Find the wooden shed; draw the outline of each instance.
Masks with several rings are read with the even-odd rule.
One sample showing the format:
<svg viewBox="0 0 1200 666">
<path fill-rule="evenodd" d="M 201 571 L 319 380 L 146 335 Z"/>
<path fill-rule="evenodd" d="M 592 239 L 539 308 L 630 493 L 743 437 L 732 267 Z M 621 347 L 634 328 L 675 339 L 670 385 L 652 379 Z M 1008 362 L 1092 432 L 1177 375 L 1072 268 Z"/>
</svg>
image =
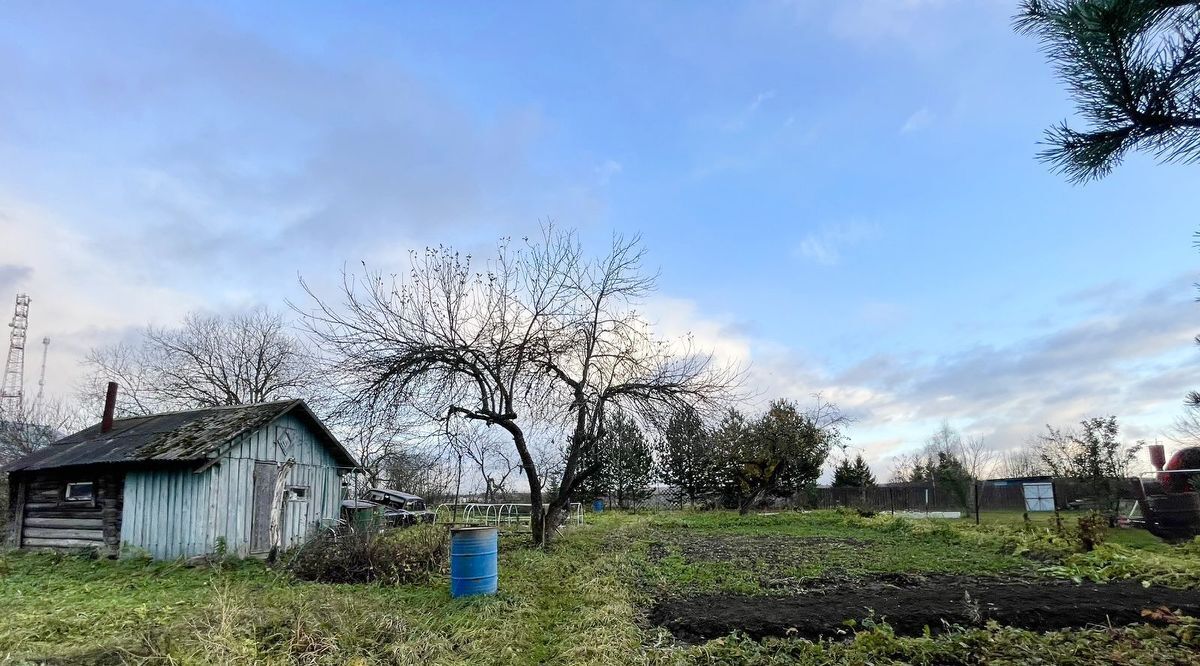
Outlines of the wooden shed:
<svg viewBox="0 0 1200 666">
<path fill-rule="evenodd" d="M 300 399 L 249 405 L 211 408 L 113 420 L 108 409 L 105 421 L 63 438 L 8 465 L 10 502 L 10 542 L 21 548 L 98 548 L 109 554 L 145 552 L 156 558 L 189 557 L 223 551 L 242 556 L 265 554 L 274 546 L 287 547 L 305 540 L 324 522 L 338 519 L 342 497 L 342 476 L 356 467 L 354 459 Z"/>
</svg>

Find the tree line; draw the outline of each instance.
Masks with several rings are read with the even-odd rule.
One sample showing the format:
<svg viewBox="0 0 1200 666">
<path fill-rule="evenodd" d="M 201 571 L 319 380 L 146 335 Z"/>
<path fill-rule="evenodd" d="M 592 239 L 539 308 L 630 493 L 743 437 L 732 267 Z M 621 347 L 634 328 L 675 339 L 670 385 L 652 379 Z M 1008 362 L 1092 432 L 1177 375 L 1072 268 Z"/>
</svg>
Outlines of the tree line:
<svg viewBox="0 0 1200 666">
<path fill-rule="evenodd" d="M 842 441 L 848 420 L 836 406 L 817 397 L 811 407 L 804 409 L 791 400 L 775 400 L 760 414 L 749 416 L 737 409 L 729 408 L 713 426 L 706 425 L 701 415 L 694 408 L 685 408 L 671 415 L 660 436 L 651 441 L 633 420 L 621 413 L 611 415 L 607 441 L 587 455 L 595 458 L 599 470 L 583 488 L 580 498 L 612 497 L 618 506 L 627 507 L 648 498 L 658 484 L 678 506 L 723 506 L 745 512 L 774 497 L 791 497 L 815 485 L 832 449 Z"/>
</svg>

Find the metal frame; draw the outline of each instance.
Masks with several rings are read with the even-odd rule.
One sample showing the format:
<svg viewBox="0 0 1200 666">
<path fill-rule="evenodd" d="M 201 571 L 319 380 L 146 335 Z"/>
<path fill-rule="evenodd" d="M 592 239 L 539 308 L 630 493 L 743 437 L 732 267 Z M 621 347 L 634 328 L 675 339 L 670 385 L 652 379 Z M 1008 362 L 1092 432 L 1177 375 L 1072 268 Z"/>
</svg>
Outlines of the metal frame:
<svg viewBox="0 0 1200 666">
<path fill-rule="evenodd" d="M 435 507 L 435 523 L 445 523 L 502 527 L 527 528 L 531 525 L 532 505 L 519 503 L 467 503 L 463 504 L 443 503 Z M 564 524 L 583 525 L 584 519 L 582 503 L 572 502 L 567 505 L 568 518 Z M 543 505 L 543 514 L 547 506 Z"/>
</svg>

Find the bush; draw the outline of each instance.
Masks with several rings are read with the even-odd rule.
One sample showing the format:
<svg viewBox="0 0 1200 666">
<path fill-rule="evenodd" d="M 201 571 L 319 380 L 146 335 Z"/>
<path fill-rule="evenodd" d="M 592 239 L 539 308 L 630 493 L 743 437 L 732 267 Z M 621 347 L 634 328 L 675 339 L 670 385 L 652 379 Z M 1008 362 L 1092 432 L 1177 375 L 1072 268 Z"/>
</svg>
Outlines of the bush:
<svg viewBox="0 0 1200 666">
<path fill-rule="evenodd" d="M 361 583 L 376 582 L 387 585 L 394 585 L 422 581 L 430 574 L 440 570 L 446 562 L 447 546 L 447 532 L 442 526 L 418 525 L 412 527 L 379 532 L 352 529 L 341 533 L 324 533 L 287 553 L 282 559 L 291 575 L 301 580 L 329 583 Z"/>
<path fill-rule="evenodd" d="M 1097 511 L 1092 511 L 1078 519 L 1077 530 L 1077 535 L 1085 552 L 1090 552 L 1106 540 L 1109 519 L 1103 514 Z"/>
</svg>

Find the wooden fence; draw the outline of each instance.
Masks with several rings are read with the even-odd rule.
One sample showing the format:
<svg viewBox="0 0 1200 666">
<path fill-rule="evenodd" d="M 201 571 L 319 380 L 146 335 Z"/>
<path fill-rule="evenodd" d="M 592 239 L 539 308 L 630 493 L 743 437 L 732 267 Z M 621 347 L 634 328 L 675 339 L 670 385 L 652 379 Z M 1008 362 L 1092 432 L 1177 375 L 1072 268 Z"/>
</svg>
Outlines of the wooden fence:
<svg viewBox="0 0 1200 666">
<path fill-rule="evenodd" d="M 848 507 L 877 512 L 910 511 L 975 511 L 977 491 L 979 511 L 1022 511 L 1026 508 L 1022 484 L 1018 482 L 1001 485 L 988 480 L 959 489 L 920 484 L 858 488 L 822 487 L 796 499 L 796 504 L 803 508 L 826 509 Z M 1112 479 L 1106 482 L 1110 490 L 1104 491 L 1087 481 L 1061 478 L 1048 481 L 1053 484 L 1055 503 L 1059 509 L 1066 509 L 1074 503 L 1082 503 L 1086 509 L 1105 491 L 1112 498 L 1135 498 L 1141 496 L 1137 479 Z"/>
</svg>

